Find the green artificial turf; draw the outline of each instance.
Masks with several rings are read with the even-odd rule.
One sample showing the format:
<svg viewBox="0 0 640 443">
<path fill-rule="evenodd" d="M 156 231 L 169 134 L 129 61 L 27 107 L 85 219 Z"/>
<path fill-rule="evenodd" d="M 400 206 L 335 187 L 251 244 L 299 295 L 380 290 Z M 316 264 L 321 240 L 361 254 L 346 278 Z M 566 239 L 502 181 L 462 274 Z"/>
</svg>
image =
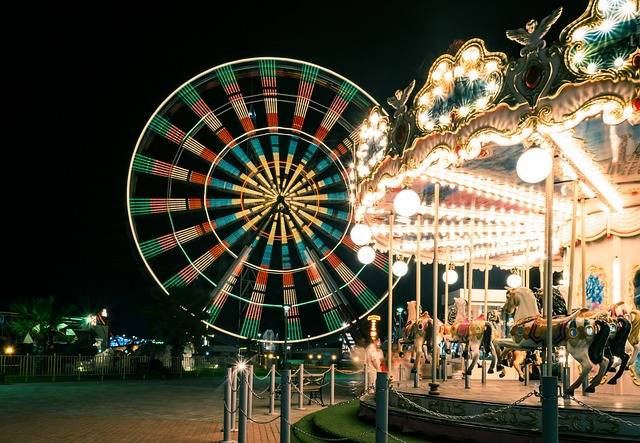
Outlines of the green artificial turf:
<svg viewBox="0 0 640 443">
<path fill-rule="evenodd" d="M 375 426 L 371 423 L 362 421 L 358 418 L 359 402 L 356 400 L 351 402 L 336 405 L 306 416 L 295 424 L 292 430 L 292 441 L 305 443 L 318 442 L 317 440 L 303 432 L 326 438 L 349 438 L 348 441 L 365 443 L 375 442 Z M 407 443 L 429 443 L 429 441 L 414 435 L 391 432 L 392 435 Z"/>
</svg>

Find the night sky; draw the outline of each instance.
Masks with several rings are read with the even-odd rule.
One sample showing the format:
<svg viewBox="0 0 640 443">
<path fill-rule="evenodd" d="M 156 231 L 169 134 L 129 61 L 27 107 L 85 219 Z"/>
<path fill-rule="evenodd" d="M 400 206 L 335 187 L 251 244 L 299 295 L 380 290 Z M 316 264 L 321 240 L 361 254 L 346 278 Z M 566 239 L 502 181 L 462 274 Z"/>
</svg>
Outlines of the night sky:
<svg viewBox="0 0 640 443">
<path fill-rule="evenodd" d="M 64 2 L 24 5 L 22 10 L 6 12 L 3 26 L 4 56 L 4 100 L 3 187 L 5 202 L 3 216 L 5 238 L 4 273 L 0 310 L 8 308 L 12 302 L 35 296 L 55 295 L 61 302 L 75 304 L 84 309 L 108 306 L 119 329 L 131 333 L 144 333 L 141 309 L 154 285 L 132 243 L 125 203 L 127 171 L 136 140 L 151 113 L 178 85 L 206 69 L 236 59 L 258 56 L 291 57 L 315 63 L 346 76 L 384 104 L 388 96 L 415 78 L 420 86 L 432 61 L 456 39 L 483 38 L 489 50 L 506 52 L 511 57 L 517 56 L 520 47 L 503 36 L 506 29 L 522 27 L 529 18 L 540 19 L 564 2 L 556 1 L 533 2 L 499 1 L 341 2 L 206 2 L 209 6 L 181 1 L 165 7 L 153 2 L 108 2 L 71 5 Z M 564 6 L 564 13 L 546 40 L 556 40 L 560 30 L 586 8 L 587 1 L 573 1 Z M 398 293 L 410 296 L 414 278 L 410 273 Z M 503 276 L 494 275 L 491 287 L 503 287 Z M 424 285 L 430 285 L 431 267 L 424 267 Z"/>
</svg>

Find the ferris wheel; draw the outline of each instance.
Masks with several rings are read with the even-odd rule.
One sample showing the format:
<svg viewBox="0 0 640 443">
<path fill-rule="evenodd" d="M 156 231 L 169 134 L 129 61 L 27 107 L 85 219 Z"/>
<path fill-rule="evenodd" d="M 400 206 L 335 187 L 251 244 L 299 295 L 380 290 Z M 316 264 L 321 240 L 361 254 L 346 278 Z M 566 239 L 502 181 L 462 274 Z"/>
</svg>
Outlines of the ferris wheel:
<svg viewBox="0 0 640 443">
<path fill-rule="evenodd" d="M 200 74 L 182 85 L 159 106 L 141 133 L 131 161 L 128 180 L 128 211 L 133 237 L 149 273 L 168 295 L 180 290 L 193 292 L 194 300 L 201 300 L 207 325 L 239 338 L 260 339 L 260 331 L 274 329 L 293 343 L 329 335 L 365 316 L 385 298 L 388 259 L 378 252 L 370 266 L 363 266 L 356 258 L 357 247 L 348 236 L 353 217 L 354 184 L 352 150 L 361 123 L 377 103 L 371 96 L 342 76 L 318 66 L 296 60 L 277 58 L 254 58 L 224 64 Z"/>
</svg>

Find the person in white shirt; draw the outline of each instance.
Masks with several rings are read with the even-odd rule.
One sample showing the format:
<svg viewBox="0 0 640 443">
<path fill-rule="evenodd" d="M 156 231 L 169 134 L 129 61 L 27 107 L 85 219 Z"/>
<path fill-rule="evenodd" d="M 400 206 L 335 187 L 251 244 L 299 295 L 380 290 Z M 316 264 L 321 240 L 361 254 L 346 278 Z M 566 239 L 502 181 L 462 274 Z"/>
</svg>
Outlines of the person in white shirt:
<svg viewBox="0 0 640 443">
<path fill-rule="evenodd" d="M 365 351 L 365 359 L 369 385 L 367 388 L 374 386 L 376 382 L 377 372 L 381 371 L 381 364 L 384 358 L 383 352 L 380 348 L 380 339 L 376 337 L 367 347 Z"/>
</svg>

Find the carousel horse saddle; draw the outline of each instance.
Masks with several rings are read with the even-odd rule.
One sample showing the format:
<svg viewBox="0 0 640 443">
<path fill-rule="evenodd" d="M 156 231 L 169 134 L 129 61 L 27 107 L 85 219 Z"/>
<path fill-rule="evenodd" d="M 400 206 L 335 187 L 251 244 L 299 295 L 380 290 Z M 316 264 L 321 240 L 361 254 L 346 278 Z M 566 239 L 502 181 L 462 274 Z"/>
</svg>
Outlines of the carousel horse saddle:
<svg viewBox="0 0 640 443">
<path fill-rule="evenodd" d="M 547 324 L 547 319 L 541 316 L 535 316 L 522 319 L 515 323 L 512 327 L 510 333 L 516 342 L 524 340 L 530 340 L 537 344 L 543 342 L 546 336 Z M 576 323 L 574 318 L 561 316 L 552 318 L 553 343 L 559 343 L 563 341 L 567 338 L 567 323 Z"/>
</svg>

